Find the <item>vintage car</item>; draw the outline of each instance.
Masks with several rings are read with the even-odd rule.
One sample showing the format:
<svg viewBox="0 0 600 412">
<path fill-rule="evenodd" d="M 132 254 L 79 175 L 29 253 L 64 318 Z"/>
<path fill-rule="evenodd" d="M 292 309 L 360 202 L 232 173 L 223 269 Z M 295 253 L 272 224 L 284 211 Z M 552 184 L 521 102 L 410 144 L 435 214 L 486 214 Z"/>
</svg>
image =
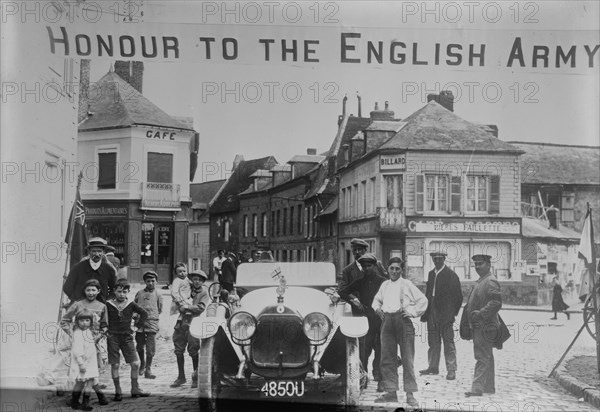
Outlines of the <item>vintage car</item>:
<svg viewBox="0 0 600 412">
<path fill-rule="evenodd" d="M 358 338 L 366 334 L 368 325 L 366 317 L 353 317 L 349 305 L 340 301 L 335 292 L 336 279 L 334 266 L 330 263 L 249 263 L 240 265 L 237 274 L 236 293 L 229 296 L 228 302 L 221 302 L 218 283 L 212 284 L 209 289 L 212 301 L 201 316 L 193 320 L 190 333 L 201 340 L 198 373 L 199 402 L 201 411 L 218 411 L 230 399 L 288 402 L 324 402 L 350 408 L 357 404 L 364 375 L 359 361 Z"/>
</svg>

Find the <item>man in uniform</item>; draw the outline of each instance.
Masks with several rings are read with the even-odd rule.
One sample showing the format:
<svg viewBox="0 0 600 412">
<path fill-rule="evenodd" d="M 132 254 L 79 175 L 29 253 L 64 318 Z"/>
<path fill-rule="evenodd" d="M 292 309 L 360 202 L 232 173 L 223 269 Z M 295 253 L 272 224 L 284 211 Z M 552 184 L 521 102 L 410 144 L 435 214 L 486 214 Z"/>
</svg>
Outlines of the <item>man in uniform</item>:
<svg viewBox="0 0 600 412">
<path fill-rule="evenodd" d="M 468 299 L 465 309 L 472 332 L 474 348 L 474 356 L 476 360 L 471 390 L 465 393 L 466 397 L 475 396 L 480 396 L 484 393 L 495 394 L 495 379 L 493 349 L 495 341 L 500 330 L 500 323 L 498 313 L 502 305 L 500 284 L 495 276 L 491 272 L 491 256 L 482 254 L 472 256 L 476 271 L 479 277 Z"/>
<path fill-rule="evenodd" d="M 375 353 L 372 368 L 374 380 L 380 382 L 381 380 L 380 364 L 381 346 L 380 336 L 381 320 L 372 307 L 373 300 L 381 285 L 386 279 L 377 273 L 377 258 L 372 254 L 366 253 L 358 258 L 358 262 L 361 266 L 364 275 L 350 283 L 349 285 L 339 290 L 338 294 L 343 299 L 350 303 L 355 314 L 367 317 L 369 326 L 367 334 L 363 337 L 359 339 L 359 347 L 360 359 L 364 369 L 368 374 L 368 360 L 373 350 Z M 383 392 L 383 386 L 378 384 L 378 390 Z M 356 297 L 356 291 L 361 298 Z"/>
<path fill-rule="evenodd" d="M 460 281 L 456 273 L 445 265 L 446 254 L 441 252 L 434 252 L 430 254 L 434 264 L 434 269 L 429 272 L 425 294 L 428 300 L 428 308 L 421 318 L 421 322 L 427 322 L 429 348 L 428 353 L 428 368 L 420 371 L 420 375 L 437 375 L 439 371 L 439 366 L 442 341 L 443 341 L 447 374 L 446 380 L 456 380 L 456 351 L 454 339 L 454 320 L 462 305 L 462 294 Z"/>
</svg>

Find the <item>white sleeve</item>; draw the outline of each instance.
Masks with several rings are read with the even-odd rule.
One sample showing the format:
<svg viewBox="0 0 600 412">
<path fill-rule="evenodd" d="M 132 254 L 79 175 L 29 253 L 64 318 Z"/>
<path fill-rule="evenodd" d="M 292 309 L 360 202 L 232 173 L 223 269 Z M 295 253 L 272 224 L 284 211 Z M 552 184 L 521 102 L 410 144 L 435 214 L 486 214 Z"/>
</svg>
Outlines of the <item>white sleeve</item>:
<svg viewBox="0 0 600 412">
<path fill-rule="evenodd" d="M 428 301 L 424 294 L 411 282 L 407 281 L 408 285 L 407 296 L 408 294 L 411 300 L 410 304 L 406 307 L 404 311 L 411 317 L 418 317 L 422 315 L 427 309 Z"/>
</svg>

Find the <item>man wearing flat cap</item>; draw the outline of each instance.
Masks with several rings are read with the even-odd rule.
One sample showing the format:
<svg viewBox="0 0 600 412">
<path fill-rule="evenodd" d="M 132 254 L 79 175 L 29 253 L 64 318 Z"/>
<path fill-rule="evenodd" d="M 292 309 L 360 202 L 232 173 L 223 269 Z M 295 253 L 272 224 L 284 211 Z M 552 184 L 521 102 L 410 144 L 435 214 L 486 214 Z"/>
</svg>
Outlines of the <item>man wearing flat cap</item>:
<svg viewBox="0 0 600 412">
<path fill-rule="evenodd" d="M 434 269 L 429 272 L 425 295 L 428 300 L 428 308 L 421 318 L 421 322 L 427 322 L 428 337 L 428 368 L 420 371 L 420 375 L 438 375 L 439 368 L 442 340 L 447 373 L 446 380 L 455 380 L 457 367 L 454 337 L 454 321 L 461 307 L 463 298 L 460 281 L 456 273 L 445 265 L 446 254 L 442 252 L 434 252 L 430 254 L 434 264 Z"/>
<path fill-rule="evenodd" d="M 479 278 L 469 296 L 466 307 L 462 310 L 467 311 L 467 317 L 471 329 L 474 348 L 474 356 L 476 361 L 471 390 L 465 393 L 466 396 L 480 396 L 484 393 L 495 394 L 495 379 L 493 349 L 500 327 L 500 322 L 498 314 L 502 304 L 500 284 L 495 276 L 491 272 L 491 255 L 478 254 L 472 257 Z"/>
<path fill-rule="evenodd" d="M 340 276 L 339 289 L 343 289 L 351 283 L 363 276 L 363 271 L 362 266 L 358 263 L 358 259 L 366 253 L 369 247 L 368 243 L 364 239 L 353 238 L 350 243 L 353 256 L 355 261 L 344 268 Z M 379 275 L 386 278 L 390 278 L 388 274 L 381 262 L 377 261 L 376 266 L 376 270 Z M 355 294 L 351 294 L 351 298 L 360 298 L 357 291 Z"/>
<path fill-rule="evenodd" d="M 90 259 L 85 259 L 72 266 L 66 279 L 63 285 L 63 290 L 72 302 L 85 298 L 83 288 L 84 284 L 90 279 L 95 279 L 99 281 L 101 289 L 97 299 L 104 303 L 113 292 L 117 276 L 116 269 L 104 257 L 104 253 L 106 249 L 107 243 L 104 239 L 98 237 L 94 237 L 89 240 L 86 250 Z"/>
<path fill-rule="evenodd" d="M 381 347 L 380 336 L 381 320 L 372 307 L 373 300 L 381 285 L 387 279 L 379 275 L 377 269 L 377 259 L 372 253 L 365 253 L 358 258 L 358 262 L 361 266 L 363 275 L 338 291 L 339 296 L 351 304 L 353 313 L 367 317 L 369 326 L 367 334 L 363 337 L 359 339 L 359 349 L 360 359 L 364 369 L 368 374 L 368 360 L 373 350 L 375 354 L 372 367 L 374 381 L 381 381 L 380 364 Z"/>
</svg>

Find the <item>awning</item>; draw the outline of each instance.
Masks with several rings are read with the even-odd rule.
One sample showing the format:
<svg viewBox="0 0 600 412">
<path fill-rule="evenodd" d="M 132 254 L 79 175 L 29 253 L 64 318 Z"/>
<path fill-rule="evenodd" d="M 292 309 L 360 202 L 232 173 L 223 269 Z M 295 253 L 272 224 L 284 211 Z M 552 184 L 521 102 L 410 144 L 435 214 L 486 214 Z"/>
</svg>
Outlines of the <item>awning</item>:
<svg viewBox="0 0 600 412">
<path fill-rule="evenodd" d="M 537 219 L 526 217 L 522 217 L 522 233 L 524 237 L 529 238 L 549 239 L 566 241 L 579 242 L 581 234 L 565 226 L 559 225 L 559 229 L 553 229 L 548 227 L 548 222 Z"/>
</svg>

